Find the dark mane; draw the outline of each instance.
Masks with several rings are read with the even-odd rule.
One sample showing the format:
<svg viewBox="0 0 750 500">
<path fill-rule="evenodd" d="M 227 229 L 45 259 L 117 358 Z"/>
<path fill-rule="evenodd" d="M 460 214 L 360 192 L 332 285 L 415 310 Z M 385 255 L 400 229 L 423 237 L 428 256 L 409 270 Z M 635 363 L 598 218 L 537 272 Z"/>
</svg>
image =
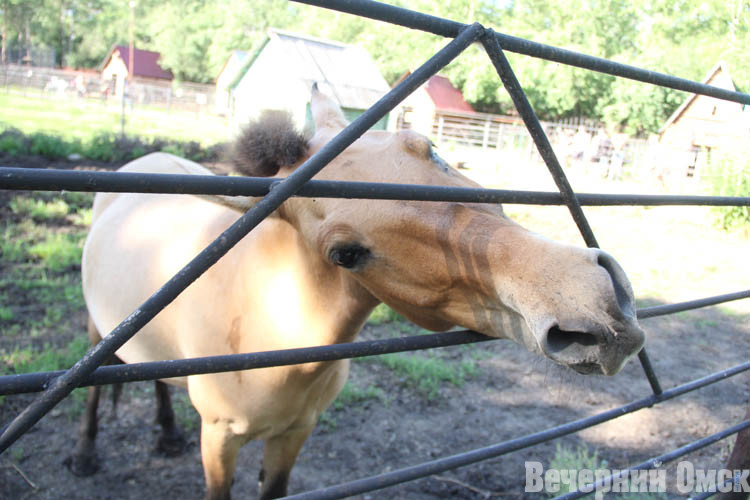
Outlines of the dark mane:
<svg viewBox="0 0 750 500">
<path fill-rule="evenodd" d="M 231 161 L 236 172 L 246 176 L 253 176 L 266 177 L 275 175 L 281 167 L 293 164 L 302 158 L 307 149 L 307 138 L 295 128 L 290 112 L 271 110 L 266 110 L 261 113 L 258 119 L 247 124 L 243 129 L 231 148 Z"/>
</svg>

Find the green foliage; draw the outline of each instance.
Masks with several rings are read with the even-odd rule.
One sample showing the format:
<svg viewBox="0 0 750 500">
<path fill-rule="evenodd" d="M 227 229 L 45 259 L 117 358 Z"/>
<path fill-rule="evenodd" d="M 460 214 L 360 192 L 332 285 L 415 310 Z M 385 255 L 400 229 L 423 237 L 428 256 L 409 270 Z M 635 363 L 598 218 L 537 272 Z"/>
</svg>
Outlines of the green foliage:
<svg viewBox="0 0 750 500">
<path fill-rule="evenodd" d="M 43 241 L 31 246 L 28 250 L 29 255 L 41 259 L 45 267 L 53 271 L 61 271 L 73 266 L 80 264 L 82 250 L 80 238 L 64 233 L 54 233 L 47 236 Z"/>
<path fill-rule="evenodd" d="M 338 410 L 370 400 L 376 400 L 382 402 L 386 401 L 387 397 L 384 391 L 378 387 L 370 385 L 364 389 L 354 386 L 351 382 L 347 381 L 345 385 L 332 404 L 333 409 Z"/>
<path fill-rule="evenodd" d="M 709 163 L 708 174 L 711 184 L 712 195 L 725 196 L 750 197 L 750 158 L 747 154 L 740 151 L 728 151 L 721 150 L 711 153 Z M 750 226 L 750 206 L 735 206 L 733 207 L 718 207 L 713 210 L 717 216 L 717 224 L 722 228 L 728 230 Z"/>
<path fill-rule="evenodd" d="M 20 374 L 43 371 L 52 371 L 70 368 L 76 362 L 86 353 L 89 347 L 89 342 L 84 336 L 73 339 L 67 346 L 59 348 L 46 344 L 40 349 L 31 347 L 15 348 L 11 352 L 0 351 L 0 371 L 4 374 Z"/>
<path fill-rule="evenodd" d="M 549 469 L 566 470 L 572 470 L 577 472 L 583 469 L 593 470 L 591 471 L 608 469 L 607 461 L 599 458 L 597 450 L 591 453 L 586 445 L 580 446 L 574 450 L 557 443 L 555 454 L 549 465 Z M 610 493 L 605 498 L 615 498 L 623 500 L 666 500 L 666 495 L 662 493 Z M 571 491 L 571 486 L 569 480 L 565 482 L 560 481 L 560 490 L 549 495 L 555 497 L 567 493 Z M 579 488 L 584 485 L 578 484 L 576 486 Z"/>
<path fill-rule="evenodd" d="M 36 199 L 24 196 L 17 196 L 8 204 L 12 212 L 19 215 L 30 216 L 36 220 L 46 220 L 64 218 L 68 213 L 70 208 L 64 200 L 58 199 L 47 202 L 40 199 Z"/>
<path fill-rule="evenodd" d="M 376 357 L 374 361 L 381 363 L 402 377 L 404 382 L 408 385 L 414 387 L 427 398 L 431 400 L 437 398 L 441 384 L 448 383 L 460 388 L 466 380 L 477 374 L 478 368 L 474 360 L 466 360 L 459 363 L 450 362 L 438 357 L 428 355 L 394 353 Z"/>
<path fill-rule="evenodd" d="M 373 311 L 367 321 L 370 325 L 379 325 L 392 322 L 402 322 L 406 320 L 398 313 L 382 302 Z"/>
<path fill-rule="evenodd" d="M 499 2 L 492 0 L 451 0 L 443 2 L 393 0 L 389 3 L 464 22 L 479 22 L 500 32 L 691 79 L 701 79 L 719 59 L 727 62 L 738 87 L 747 91 L 750 87 L 750 1 L 630 0 L 518 0 Z M 272 0 L 256 0 L 250 10 L 243 0 L 140 0 L 134 4 L 134 40 L 137 47 L 161 52 L 161 64 L 173 72 L 178 80 L 213 82 L 232 50 L 254 50 L 264 38 L 269 26 L 362 46 L 371 54 L 387 81 L 393 82 L 407 70 L 413 70 L 447 42 L 441 37 L 319 8 Z M 511 64 L 537 113 L 546 120 L 579 115 L 605 120 L 610 127 L 621 126 L 631 132 L 655 132 L 684 97 L 682 93 L 510 53 Z M 114 43 L 127 44 L 130 10 L 127 2 L 108 0 L 46 2 L 41 5 L 30 0 L 2 0 L 0 4 L 11 48 L 22 48 L 29 42 L 56 49 L 60 61 L 72 66 L 93 68 L 101 63 Z M 497 112 L 512 109 L 510 100 L 482 49 L 474 45 L 443 70 L 479 111 Z M 18 155 L 18 143 L 0 138 L 0 149 Z"/>
<path fill-rule="evenodd" d="M 64 140 L 60 137 L 38 132 L 30 137 L 29 153 L 33 155 L 37 155 L 45 157 L 49 159 L 66 158 L 69 154 L 80 151 L 80 144 L 76 141 L 70 142 Z"/>
</svg>

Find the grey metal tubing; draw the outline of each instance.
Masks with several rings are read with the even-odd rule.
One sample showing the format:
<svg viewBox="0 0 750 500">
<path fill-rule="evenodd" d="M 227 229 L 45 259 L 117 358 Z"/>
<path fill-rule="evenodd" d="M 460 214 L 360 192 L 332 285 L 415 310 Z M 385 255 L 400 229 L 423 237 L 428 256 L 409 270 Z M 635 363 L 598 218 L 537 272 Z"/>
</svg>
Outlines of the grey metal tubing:
<svg viewBox="0 0 750 500">
<path fill-rule="evenodd" d="M 81 387 L 86 386 L 182 377 L 190 375 L 245 370 L 361 357 L 489 341 L 498 339 L 467 330 L 456 331 L 379 340 L 363 341 L 330 345 L 259 352 L 141 363 L 101 366 L 79 383 Z M 0 395 L 17 394 L 44 390 L 51 380 L 65 373 L 64 370 L 17 375 L 0 376 Z"/>
<path fill-rule="evenodd" d="M 468 330 L 458 331 L 392 339 L 356 342 L 314 347 L 179 360 L 175 360 L 100 367 L 82 380 L 78 386 L 99 385 L 210 373 L 333 360 L 456 345 L 493 340 L 489 337 Z M 60 371 L 0 376 L 0 395 L 18 394 L 45 390 L 51 380 L 65 373 Z M 715 305 L 724 302 L 750 297 L 750 290 L 728 294 L 675 304 L 639 309 L 636 315 L 641 319 L 670 314 L 674 312 Z"/>
<path fill-rule="evenodd" d="M 499 43 L 492 30 L 487 30 L 481 40 L 489 57 L 512 100 L 517 111 L 523 120 L 538 150 L 549 170 L 562 196 L 564 203 L 568 208 L 588 247 L 599 248 L 598 243 L 578 201 L 576 194 L 573 190 L 559 162 L 552 146 L 510 65 Z"/>
<path fill-rule="evenodd" d="M 484 28 L 477 24 L 467 27 L 458 36 L 355 120 L 289 176 L 277 184 L 274 189 L 231 226 L 146 301 L 63 375 L 55 379 L 49 387 L 19 415 L 7 425 L 0 436 L 0 453 L 5 450 L 67 395 L 87 376 L 103 363 L 120 347 L 240 240 L 334 158 L 405 98 L 451 61 L 482 34 Z"/>
<path fill-rule="evenodd" d="M 666 315 L 688 310 L 695 309 L 746 298 L 750 298 L 750 290 L 745 290 L 737 292 L 684 302 L 640 309 L 637 312 L 638 319 L 644 319 L 656 316 Z"/>
<path fill-rule="evenodd" d="M 664 463 L 668 463 L 692 452 L 710 445 L 720 440 L 737 433 L 746 428 L 750 427 L 750 420 L 746 420 L 740 423 L 701 439 L 688 444 L 665 454 L 650 459 L 637 465 L 623 470 L 616 474 L 613 474 L 594 483 L 587 484 L 579 490 L 555 497 L 553 500 L 571 500 L 584 497 L 593 494 L 596 488 L 600 488 L 606 485 L 611 485 L 630 471 L 649 469 L 655 467 L 659 467 Z M 717 492 L 712 492 L 711 495 L 715 494 Z"/>
<path fill-rule="evenodd" d="M 665 391 L 660 395 L 652 395 L 605 412 L 504 442 L 389 472 L 313 491 L 284 497 L 288 500 L 326 500 L 342 498 L 376 490 L 454 469 L 499 456 L 573 433 L 679 396 L 736 375 L 750 369 L 750 361 L 701 378 Z"/>
<path fill-rule="evenodd" d="M 624 78 L 692 93 L 700 94 L 745 104 L 750 104 L 750 94 L 732 91 L 669 75 L 621 63 L 496 32 L 495 36 L 505 50 L 534 57 Z M 423 31 L 445 37 L 454 37 L 466 24 L 370 0 L 291 0 L 297 2 L 326 8 Z"/>
<path fill-rule="evenodd" d="M 151 193 L 170 194 L 217 194 L 231 196 L 265 196 L 282 178 L 272 178 L 175 174 L 167 174 L 0 167 L 0 189 L 17 190 L 39 190 L 85 192 Z M 367 182 L 311 180 L 293 195 L 300 197 L 394 200 L 549 205 L 564 205 L 560 192 L 530 191 Z M 577 193 L 578 202 L 584 206 L 750 206 L 750 197 Z"/>
</svg>

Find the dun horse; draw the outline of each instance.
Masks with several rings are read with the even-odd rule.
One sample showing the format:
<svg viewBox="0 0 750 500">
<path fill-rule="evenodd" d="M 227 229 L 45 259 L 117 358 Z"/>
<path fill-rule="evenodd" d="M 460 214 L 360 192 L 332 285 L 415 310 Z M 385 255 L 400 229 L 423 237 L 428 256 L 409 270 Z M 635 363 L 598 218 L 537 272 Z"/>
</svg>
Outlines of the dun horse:
<svg viewBox="0 0 750 500">
<path fill-rule="evenodd" d="M 422 327 L 438 331 L 459 325 L 491 336 L 510 339 L 580 373 L 615 374 L 642 345 L 645 337 L 635 318 L 633 293 L 625 274 L 612 257 L 602 251 L 559 244 L 528 231 L 506 218 L 499 206 L 456 203 L 291 198 L 262 223 L 115 354 L 126 363 L 218 355 L 351 342 L 375 306 L 382 301 Z M 265 440 L 260 498 L 284 496 L 291 467 L 319 417 L 344 385 L 350 363 L 343 360 L 229 373 L 191 376 L 165 381 L 186 388 L 201 418 L 201 449 L 208 499 L 229 499 L 238 449 L 251 440 Z M 83 252 L 83 289 L 90 317 L 90 340 L 97 342 L 258 199 L 138 194 L 98 194 L 94 203 L 93 224 Z M 372 131 L 365 134 L 324 169 L 317 178 L 478 187 L 439 158 L 426 138 L 409 130 L 395 133 Z M 295 131 L 287 115 L 268 113 L 246 128 L 236 146 L 236 171 L 249 176 L 287 176 L 347 125 L 339 107 L 314 87 L 311 103 L 315 131 L 310 139 Z M 78 445 L 69 464 L 75 473 L 86 474 L 95 470 L 94 444 L 98 390 L 92 387 Z M 158 152 L 125 165 L 123 172 L 210 174 L 199 164 Z M 178 441 L 165 384 L 157 381 L 158 413 L 164 432 L 162 445 Z"/>
</svg>

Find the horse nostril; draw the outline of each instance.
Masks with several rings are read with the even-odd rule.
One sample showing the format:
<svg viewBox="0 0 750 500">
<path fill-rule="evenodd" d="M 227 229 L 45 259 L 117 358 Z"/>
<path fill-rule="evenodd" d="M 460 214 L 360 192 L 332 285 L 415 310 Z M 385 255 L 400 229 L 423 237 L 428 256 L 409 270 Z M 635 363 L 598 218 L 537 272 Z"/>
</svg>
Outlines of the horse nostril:
<svg viewBox="0 0 750 500">
<path fill-rule="evenodd" d="M 632 293 L 630 283 L 624 271 L 612 256 L 605 252 L 599 250 L 597 258 L 597 264 L 605 269 L 611 278 L 613 285 L 617 303 L 622 313 L 629 317 L 635 317 L 633 294 Z"/>
<path fill-rule="evenodd" d="M 598 345 L 600 343 L 597 335 L 579 331 L 565 331 L 554 325 L 547 333 L 546 338 L 547 349 L 549 353 L 558 353 L 571 348 L 575 349 L 581 347 Z"/>
</svg>

